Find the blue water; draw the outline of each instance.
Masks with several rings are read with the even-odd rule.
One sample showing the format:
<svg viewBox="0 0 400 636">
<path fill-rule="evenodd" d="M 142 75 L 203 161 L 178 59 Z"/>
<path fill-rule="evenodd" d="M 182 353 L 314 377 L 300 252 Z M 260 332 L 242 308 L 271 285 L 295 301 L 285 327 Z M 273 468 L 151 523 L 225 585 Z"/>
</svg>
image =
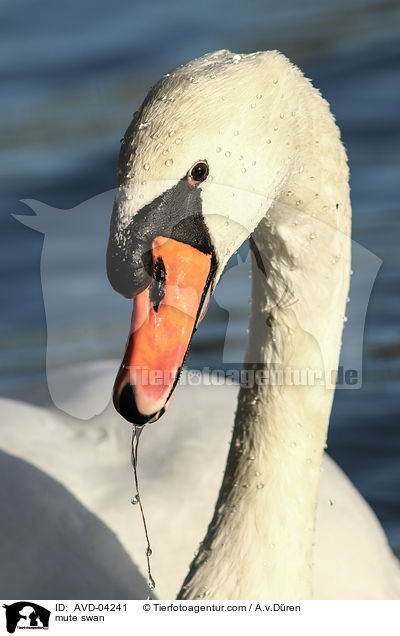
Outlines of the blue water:
<svg viewBox="0 0 400 636">
<path fill-rule="evenodd" d="M 10 213 L 32 214 L 31 208 L 20 199 L 33 199 L 61 210 L 77 208 L 90 198 L 114 188 L 119 140 L 148 89 L 164 71 L 208 51 L 223 47 L 238 52 L 277 48 L 299 63 L 332 105 L 349 155 L 354 216 L 353 238 L 383 261 L 370 298 L 363 347 L 363 389 L 336 392 L 328 448 L 372 504 L 386 528 L 393 546 L 400 551 L 400 450 L 398 385 L 400 377 L 400 261 L 399 240 L 400 220 L 398 179 L 400 164 L 400 44 L 398 40 L 399 3 L 362 0 L 327 2 L 284 0 L 279 3 L 252 0 L 239 4 L 226 1 L 176 2 L 89 1 L 64 3 L 3 0 L 0 5 L 1 43 L 0 147 L 2 266 L 1 293 L 2 305 L 1 330 L 2 366 L 0 376 L 0 393 L 7 395 L 19 393 L 24 382 L 44 379 L 46 348 L 46 326 L 40 271 L 43 235 L 18 222 Z M 90 210 L 93 233 L 88 225 L 83 248 L 71 256 L 72 237 L 65 231 L 53 245 L 53 259 L 46 271 L 46 290 L 57 297 L 88 299 L 87 313 L 74 310 L 74 303 L 56 303 L 52 317 L 52 361 L 55 365 L 121 355 L 131 308 L 112 300 L 104 311 L 103 288 L 95 277 L 104 265 L 94 257 L 94 248 L 106 235 L 107 211 L 96 224 L 95 210 Z M 214 302 L 195 338 L 188 361 L 192 367 L 220 366 L 228 313 Z M 239 353 L 245 339 L 247 311 L 238 307 L 233 327 Z"/>
</svg>

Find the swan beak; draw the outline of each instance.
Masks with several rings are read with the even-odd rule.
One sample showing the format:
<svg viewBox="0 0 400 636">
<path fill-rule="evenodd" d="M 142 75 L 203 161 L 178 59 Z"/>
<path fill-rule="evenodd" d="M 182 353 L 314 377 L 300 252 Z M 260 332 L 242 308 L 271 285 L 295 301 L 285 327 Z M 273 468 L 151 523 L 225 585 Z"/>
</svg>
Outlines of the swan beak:
<svg viewBox="0 0 400 636">
<path fill-rule="evenodd" d="M 114 385 L 113 400 L 115 408 L 126 420 L 140 426 L 155 421 L 164 413 L 176 384 L 194 331 L 206 311 L 206 305 L 209 300 L 213 269 L 211 254 L 207 254 L 189 245 L 170 238 L 159 236 L 153 240 L 151 252 L 152 258 L 152 275 L 150 285 L 135 297 L 130 332 L 123 360 Z"/>
</svg>

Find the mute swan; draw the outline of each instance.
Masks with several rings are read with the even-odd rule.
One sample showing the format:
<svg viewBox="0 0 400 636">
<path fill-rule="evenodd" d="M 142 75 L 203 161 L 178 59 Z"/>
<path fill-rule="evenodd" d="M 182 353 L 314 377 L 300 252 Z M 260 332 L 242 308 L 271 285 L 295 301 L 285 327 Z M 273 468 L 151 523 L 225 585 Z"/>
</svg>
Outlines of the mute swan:
<svg viewBox="0 0 400 636">
<path fill-rule="evenodd" d="M 179 598 L 247 599 L 277 598 L 306 599 L 319 595 L 313 588 L 313 551 L 320 470 L 334 390 L 332 381 L 338 362 L 349 283 L 351 216 L 346 155 L 327 103 L 296 67 L 277 51 L 240 55 L 220 50 L 190 62 L 165 75 L 149 93 L 125 134 L 119 161 L 119 185 L 112 216 L 107 259 L 109 281 L 118 292 L 135 299 L 131 330 L 122 364 L 114 386 L 114 406 L 128 421 L 140 426 L 158 419 L 167 408 L 192 335 L 204 314 L 210 296 L 228 260 L 250 234 L 252 253 L 252 305 L 245 368 L 256 373 L 254 387 L 240 390 L 233 434 L 223 481 L 211 523 L 179 594 Z M 398 564 L 387 549 L 382 551 L 385 578 L 393 592 L 399 584 Z M 293 379 L 311 371 L 311 378 L 303 382 Z M 284 382 L 272 380 L 280 370 Z"/>
</svg>

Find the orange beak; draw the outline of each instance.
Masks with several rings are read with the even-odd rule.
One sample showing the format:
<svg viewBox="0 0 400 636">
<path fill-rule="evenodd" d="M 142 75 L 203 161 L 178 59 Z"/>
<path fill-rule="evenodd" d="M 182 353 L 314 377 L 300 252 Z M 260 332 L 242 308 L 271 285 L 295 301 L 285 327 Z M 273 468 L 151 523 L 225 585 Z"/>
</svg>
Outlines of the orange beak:
<svg viewBox="0 0 400 636">
<path fill-rule="evenodd" d="M 115 407 L 124 418 L 137 425 L 143 425 L 148 422 L 157 420 L 166 409 L 181 370 L 192 335 L 205 310 L 210 294 L 210 286 L 212 275 L 212 255 L 204 253 L 193 247 L 170 238 L 159 237 L 154 239 L 152 243 L 152 281 L 149 287 L 135 297 L 133 310 L 131 328 L 123 360 L 114 385 L 113 399 Z"/>
</svg>

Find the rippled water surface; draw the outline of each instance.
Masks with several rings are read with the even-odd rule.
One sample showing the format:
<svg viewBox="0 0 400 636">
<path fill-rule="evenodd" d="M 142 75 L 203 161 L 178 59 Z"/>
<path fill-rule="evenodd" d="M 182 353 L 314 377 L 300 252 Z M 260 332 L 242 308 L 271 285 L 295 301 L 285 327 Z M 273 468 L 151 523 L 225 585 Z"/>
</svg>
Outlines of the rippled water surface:
<svg viewBox="0 0 400 636">
<path fill-rule="evenodd" d="M 184 3 L 175 1 L 146 3 L 93 1 L 61 3 L 4 0 L 0 6 L 3 53 L 0 60 L 1 84 L 0 106 L 2 202 L 1 230 L 2 364 L 0 387 L 2 394 L 18 394 L 23 382 L 44 378 L 46 347 L 46 326 L 39 267 L 44 235 L 13 218 L 10 214 L 29 215 L 34 209 L 42 220 L 48 241 L 43 254 L 47 264 L 43 290 L 51 311 L 51 364 L 56 365 L 121 356 L 131 308 L 119 298 L 111 298 L 104 276 L 103 246 L 107 237 L 108 211 L 114 187 L 119 140 L 149 87 L 168 69 L 208 51 L 225 47 L 238 52 L 279 48 L 301 66 L 332 104 L 350 160 L 355 241 L 382 262 L 369 303 L 364 342 L 363 389 L 336 393 L 329 443 L 330 451 L 366 495 L 384 523 L 394 547 L 400 549 L 400 452 L 398 383 L 400 375 L 400 262 L 399 239 L 400 222 L 398 177 L 400 165 L 399 112 L 400 83 L 398 79 L 400 52 L 397 29 L 400 13 L 398 3 L 361 0 L 329 2 L 285 0 L 279 4 L 254 0 L 238 5 L 227 2 Z M 231 342 L 236 355 L 241 357 L 245 340 L 248 308 L 235 300 L 247 296 L 246 262 L 234 278 L 227 276 L 218 303 L 214 300 L 193 344 L 187 364 L 195 367 L 220 366 L 229 309 Z M 81 240 L 71 229 L 65 209 L 82 216 Z M 354 299 L 365 272 L 361 260 L 355 275 Z M 58 210 L 58 216 L 46 217 L 42 203 Z M 94 205 L 84 203 L 100 194 Z M 241 249 L 241 258 L 246 259 L 246 247 Z M 238 264 L 236 255 L 230 265 Z"/>
</svg>

